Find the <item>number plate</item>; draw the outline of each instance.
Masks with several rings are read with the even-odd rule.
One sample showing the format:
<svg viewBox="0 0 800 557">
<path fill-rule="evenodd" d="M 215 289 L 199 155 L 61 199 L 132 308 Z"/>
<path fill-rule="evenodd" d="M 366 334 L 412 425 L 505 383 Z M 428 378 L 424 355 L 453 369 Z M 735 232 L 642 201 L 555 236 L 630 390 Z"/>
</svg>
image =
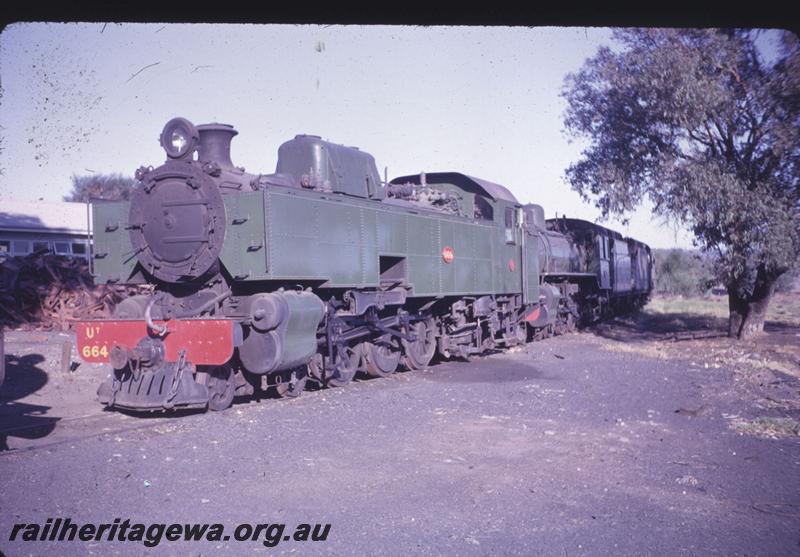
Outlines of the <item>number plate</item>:
<svg viewBox="0 0 800 557">
<path fill-rule="evenodd" d="M 165 345 L 165 362 L 178 362 L 181 349 L 186 349 L 186 360 L 197 365 L 221 365 L 227 363 L 232 357 L 234 348 L 233 335 L 234 321 L 226 319 L 183 319 L 156 323 L 167 326 L 168 332 L 162 339 Z M 79 356 L 87 363 L 107 363 L 112 345 L 118 344 L 132 351 L 140 340 L 148 336 L 156 338 L 156 334 L 150 334 L 144 320 L 109 320 L 107 321 L 82 321 L 73 323 L 76 333 Z"/>
</svg>

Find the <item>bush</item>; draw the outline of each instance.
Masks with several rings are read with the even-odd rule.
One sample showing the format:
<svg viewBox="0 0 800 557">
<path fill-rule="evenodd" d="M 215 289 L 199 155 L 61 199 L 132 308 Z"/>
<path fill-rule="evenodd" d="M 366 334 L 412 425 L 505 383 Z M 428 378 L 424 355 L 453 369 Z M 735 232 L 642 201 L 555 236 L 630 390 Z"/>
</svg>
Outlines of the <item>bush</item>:
<svg viewBox="0 0 800 557">
<path fill-rule="evenodd" d="M 679 249 L 653 249 L 655 264 L 655 292 L 660 294 L 690 296 L 704 295 L 715 282 L 711 262 L 700 253 Z"/>
</svg>

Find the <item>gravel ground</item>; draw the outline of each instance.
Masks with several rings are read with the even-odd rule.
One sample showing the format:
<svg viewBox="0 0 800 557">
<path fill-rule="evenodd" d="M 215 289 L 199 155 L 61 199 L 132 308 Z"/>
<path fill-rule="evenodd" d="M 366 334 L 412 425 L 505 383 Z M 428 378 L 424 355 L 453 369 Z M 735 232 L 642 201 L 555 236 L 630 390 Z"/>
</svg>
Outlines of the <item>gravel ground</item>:
<svg viewBox="0 0 800 557">
<path fill-rule="evenodd" d="M 19 336 L 8 341 L 7 354 L 17 358 L 2 393 L 0 415 L 8 449 L 0 454 L 0 551 L 10 555 L 199 555 L 304 554 L 341 555 L 795 555 L 800 554 L 800 443 L 797 438 L 767 439 L 744 434 L 732 427 L 734 417 L 758 416 L 757 400 L 733 397 L 739 377 L 724 366 L 708 369 L 686 361 L 607 349 L 617 341 L 585 332 L 530 344 L 525 349 L 352 384 L 346 388 L 307 392 L 297 400 L 240 401 L 226 412 L 143 419 L 102 411 L 91 398 L 102 369 L 82 365 L 72 372 L 51 363 L 56 342 L 45 339 L 38 347 Z M 50 518 L 69 517 L 73 522 L 111 523 L 116 517 L 142 523 L 222 523 L 230 540 L 162 543 L 152 550 L 137 542 L 25 542 L 8 542 L 14 523 L 43 523 Z M 287 535 L 300 523 L 331 524 L 326 541 L 281 540 L 274 548 L 264 547 L 265 532 L 255 541 L 235 541 L 232 530 L 240 523 L 286 523 Z M 39 387 L 25 390 L 26 377 Z"/>
</svg>

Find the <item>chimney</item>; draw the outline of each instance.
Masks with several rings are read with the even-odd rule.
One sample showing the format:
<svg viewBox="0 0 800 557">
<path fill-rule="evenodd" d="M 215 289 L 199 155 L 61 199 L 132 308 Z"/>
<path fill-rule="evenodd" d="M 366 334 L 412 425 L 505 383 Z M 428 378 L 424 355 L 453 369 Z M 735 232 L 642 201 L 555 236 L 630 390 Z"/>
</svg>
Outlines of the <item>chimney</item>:
<svg viewBox="0 0 800 557">
<path fill-rule="evenodd" d="M 224 169 L 233 169 L 234 166 L 231 160 L 230 149 L 231 139 L 239 133 L 231 125 L 218 123 L 210 123 L 196 126 L 199 133 L 198 160 L 202 162 L 214 162 Z"/>
</svg>

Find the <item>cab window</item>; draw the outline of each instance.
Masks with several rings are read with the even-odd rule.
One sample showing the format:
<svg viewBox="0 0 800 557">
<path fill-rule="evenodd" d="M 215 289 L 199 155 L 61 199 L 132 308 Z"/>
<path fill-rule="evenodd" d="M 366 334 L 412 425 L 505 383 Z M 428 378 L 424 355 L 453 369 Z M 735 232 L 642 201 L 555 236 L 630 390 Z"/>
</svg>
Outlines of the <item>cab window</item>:
<svg viewBox="0 0 800 557">
<path fill-rule="evenodd" d="M 493 220 L 493 207 L 487 199 L 480 195 L 475 195 L 474 216 L 475 219 L 484 220 Z"/>
<path fill-rule="evenodd" d="M 513 207 L 506 207 L 504 215 L 505 217 L 505 239 L 506 243 L 515 243 L 514 238 L 514 230 L 515 212 Z"/>
</svg>

